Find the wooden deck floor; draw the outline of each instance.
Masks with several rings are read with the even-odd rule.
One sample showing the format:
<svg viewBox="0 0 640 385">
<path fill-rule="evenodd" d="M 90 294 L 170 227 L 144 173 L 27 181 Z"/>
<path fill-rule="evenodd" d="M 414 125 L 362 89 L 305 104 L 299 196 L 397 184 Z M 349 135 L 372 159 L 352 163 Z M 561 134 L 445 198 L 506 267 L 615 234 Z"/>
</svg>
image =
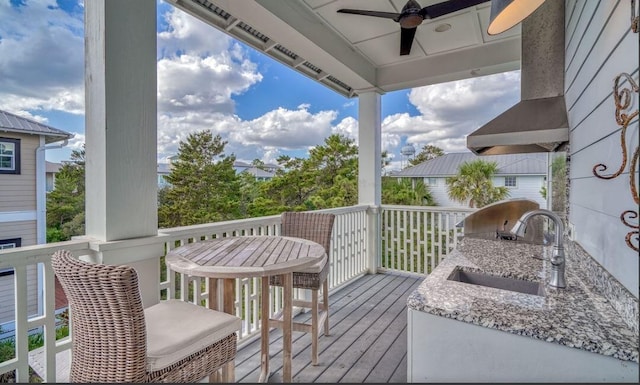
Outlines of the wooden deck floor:
<svg viewBox="0 0 640 385">
<path fill-rule="evenodd" d="M 406 298 L 424 279 L 414 277 L 391 274 L 366 275 L 330 296 L 330 335 L 319 337 L 319 364 L 312 367 L 310 359 L 311 343 L 310 334 L 298 332 L 293 333 L 293 357 L 292 364 L 293 382 L 318 383 L 406 382 L 407 330 L 407 316 Z M 259 376 L 260 362 L 260 339 L 239 348 L 236 359 L 236 382 L 256 382 Z M 282 382 L 282 332 L 277 329 L 270 332 L 270 369 L 272 374 L 268 382 Z M 307 321 L 310 317 L 309 312 L 297 315 L 296 320 Z"/>
</svg>

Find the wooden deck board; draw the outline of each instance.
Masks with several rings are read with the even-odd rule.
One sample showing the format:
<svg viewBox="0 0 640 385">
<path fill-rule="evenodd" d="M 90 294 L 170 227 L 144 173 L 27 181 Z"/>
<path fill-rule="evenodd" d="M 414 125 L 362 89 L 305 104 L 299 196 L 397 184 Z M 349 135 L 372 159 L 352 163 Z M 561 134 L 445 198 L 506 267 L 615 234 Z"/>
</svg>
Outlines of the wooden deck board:
<svg viewBox="0 0 640 385">
<path fill-rule="evenodd" d="M 361 279 L 349 285 L 330 297 L 330 328 L 341 321 L 348 314 L 344 308 L 349 301 L 353 301 L 367 292 L 373 292 L 375 283 L 383 279 L 382 275 L 369 279 L 365 280 Z M 256 356 L 260 355 L 260 346 L 259 341 L 250 344 L 239 349 L 236 358 L 236 379 L 240 382 L 253 382 L 253 378 L 259 374 L 259 361 L 256 361 Z M 270 366 L 272 373 L 276 366 L 281 366 L 282 362 L 281 355 L 277 363 L 273 358 L 276 353 L 281 351 L 282 345 L 281 338 L 282 334 L 280 329 L 273 329 L 270 334 Z M 299 352 L 299 345 L 303 347 L 307 346 L 300 344 L 310 343 L 310 337 L 305 333 L 296 333 L 293 334 L 293 355 L 295 359 Z M 308 321 L 310 317 L 309 313 L 298 315 L 295 319 L 303 322 Z M 306 339 L 300 343 L 298 341 L 306 336 Z"/>
<path fill-rule="evenodd" d="M 311 366 L 311 334 L 298 332 L 293 333 L 293 359 L 292 364 L 293 382 L 319 382 L 323 383 L 352 382 L 406 382 L 406 298 L 424 279 L 392 274 L 377 274 L 364 276 L 336 293 L 330 296 L 330 336 L 321 335 L 319 339 L 319 365 Z M 256 340 L 240 348 L 236 358 L 236 382 L 255 382 L 259 376 L 260 356 L 260 341 Z M 272 374 L 269 382 L 279 382 L 282 378 L 282 333 L 278 328 L 270 331 L 270 370 Z M 309 312 L 296 316 L 296 321 L 308 321 L 310 317 Z"/>
</svg>

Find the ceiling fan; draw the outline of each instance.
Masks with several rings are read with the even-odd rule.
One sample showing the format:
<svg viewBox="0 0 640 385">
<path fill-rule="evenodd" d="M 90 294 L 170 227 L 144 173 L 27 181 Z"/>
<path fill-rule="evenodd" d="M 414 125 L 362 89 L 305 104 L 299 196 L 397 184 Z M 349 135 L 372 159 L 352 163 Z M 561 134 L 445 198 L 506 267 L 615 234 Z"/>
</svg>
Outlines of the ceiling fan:
<svg viewBox="0 0 640 385">
<path fill-rule="evenodd" d="M 417 27 L 426 19 L 433 19 L 442 16 L 485 2 L 490 0 L 450 0 L 424 7 L 414 0 L 409 0 L 403 7 L 400 13 L 372 11 L 352 9 L 340 9 L 336 12 L 342 13 L 371 16 L 376 17 L 391 19 L 399 23 L 401 27 L 400 55 L 409 55 Z"/>
</svg>

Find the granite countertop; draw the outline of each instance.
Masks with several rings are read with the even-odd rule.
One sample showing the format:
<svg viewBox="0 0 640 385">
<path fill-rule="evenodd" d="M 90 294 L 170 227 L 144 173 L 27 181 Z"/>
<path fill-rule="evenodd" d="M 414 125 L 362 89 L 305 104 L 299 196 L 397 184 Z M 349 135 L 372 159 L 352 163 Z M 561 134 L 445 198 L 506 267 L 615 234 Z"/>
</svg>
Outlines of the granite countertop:
<svg viewBox="0 0 640 385">
<path fill-rule="evenodd" d="M 568 287 L 560 289 L 549 286 L 546 282 L 550 272 L 550 263 L 548 259 L 553 247 L 511 241 L 464 238 L 455 250 L 445 258 L 407 299 L 408 308 L 465 322 L 614 357 L 618 359 L 639 363 L 638 335 L 625 323 L 607 300 L 588 284 L 585 272 L 581 271 L 567 257 L 565 277 Z M 544 296 L 533 295 L 452 281 L 447 279 L 458 265 L 464 270 L 477 271 L 499 276 L 515 278 L 544 283 Z"/>
</svg>

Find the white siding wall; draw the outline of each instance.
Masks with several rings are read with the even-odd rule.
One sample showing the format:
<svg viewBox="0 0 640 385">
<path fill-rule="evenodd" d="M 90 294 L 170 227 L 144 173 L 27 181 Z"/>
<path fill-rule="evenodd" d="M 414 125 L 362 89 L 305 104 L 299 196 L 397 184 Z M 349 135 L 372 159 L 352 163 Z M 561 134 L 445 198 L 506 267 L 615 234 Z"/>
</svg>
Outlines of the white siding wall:
<svg viewBox="0 0 640 385">
<path fill-rule="evenodd" d="M 15 317 L 15 294 L 14 296 L 15 275 L 0 276 L 0 326 L 5 323 L 14 321 Z M 28 303 L 27 308 L 29 316 L 38 314 L 38 294 L 37 290 L 38 286 L 38 279 L 37 268 L 33 265 L 27 267 L 28 293 Z"/>
<path fill-rule="evenodd" d="M 536 202 L 540 205 L 540 208 L 546 208 L 547 206 L 546 201 L 540 193 L 541 189 L 545 183 L 544 176 L 516 176 L 516 187 L 509 187 L 510 194 L 508 199 L 519 198 L 524 198 L 532 200 Z M 504 186 L 504 177 L 494 177 L 494 186 Z"/>
<path fill-rule="evenodd" d="M 622 163 L 622 154 L 620 140 L 620 128 L 615 121 L 615 108 L 613 96 L 614 78 L 621 72 L 629 73 L 638 82 L 639 35 L 630 30 L 630 0 L 610 1 L 566 0 L 566 15 L 565 96 L 569 115 L 570 129 L 570 167 L 569 222 L 575 226 L 574 239 L 608 271 L 637 297 L 639 286 L 638 274 L 639 264 L 639 253 L 628 247 L 624 236 L 632 230 L 621 222 L 620 215 L 626 210 L 639 210 L 630 193 L 630 176 L 628 163 L 622 175 L 612 180 L 605 180 L 594 177 L 592 170 L 597 163 L 605 163 L 613 173 Z M 630 124 L 626 137 L 630 159 L 638 143 L 638 118 Z M 638 109 L 638 94 L 634 94 L 631 111 Z"/>
<path fill-rule="evenodd" d="M 0 223 L 0 239 L 6 239 L 21 238 L 21 246 L 28 246 L 37 244 L 36 233 L 36 221 L 18 221 L 20 222 Z M 6 276 L 0 276 L 0 325 L 14 320 L 14 275 L 8 275 Z M 27 272 L 29 298 L 28 299 L 28 315 L 36 314 L 38 309 L 37 296 L 38 279 L 37 270 L 34 266 L 29 266 Z"/>
<path fill-rule="evenodd" d="M 539 203 L 541 208 L 546 208 L 546 202 L 540 193 L 540 190 L 544 183 L 544 176 L 516 176 L 517 186 L 514 188 L 509 188 L 510 196 L 506 199 L 517 198 L 524 198 L 533 200 Z M 449 199 L 445 178 L 437 178 L 436 185 L 429 185 L 429 188 L 438 206 L 445 207 L 469 207 L 466 205 Z M 493 182 L 495 186 L 504 186 L 504 176 L 494 177 Z M 428 178 L 424 178 L 424 183 L 428 183 Z"/>
<path fill-rule="evenodd" d="M 448 192 L 445 180 L 445 178 L 433 178 L 437 180 L 436 181 L 435 185 L 429 185 L 428 187 L 437 205 L 443 207 L 468 207 L 468 205 L 462 204 L 458 202 L 450 200 L 448 196 Z M 424 178 L 424 184 L 428 183 L 429 178 Z"/>
<path fill-rule="evenodd" d="M 0 174 L 0 239 L 21 238 L 21 246 L 28 246 L 37 244 L 37 222 L 33 220 L 12 219 L 11 213 L 21 218 L 32 215 L 35 219 L 36 201 L 36 159 L 35 155 L 36 149 L 39 145 L 39 135 L 22 135 L 13 133 L 1 132 L 1 137 L 20 139 L 20 175 Z M 0 276 L 0 324 L 14 320 L 14 275 Z M 38 277 L 36 268 L 32 266 L 28 268 L 28 311 L 30 315 L 36 314 L 38 309 Z"/>
<path fill-rule="evenodd" d="M 13 133 L 0 132 L 0 137 L 20 139 L 20 174 L 0 174 L 0 212 L 32 211 L 36 211 L 36 166 L 35 151 L 39 144 L 39 136 L 35 135 L 20 135 Z"/>
</svg>

